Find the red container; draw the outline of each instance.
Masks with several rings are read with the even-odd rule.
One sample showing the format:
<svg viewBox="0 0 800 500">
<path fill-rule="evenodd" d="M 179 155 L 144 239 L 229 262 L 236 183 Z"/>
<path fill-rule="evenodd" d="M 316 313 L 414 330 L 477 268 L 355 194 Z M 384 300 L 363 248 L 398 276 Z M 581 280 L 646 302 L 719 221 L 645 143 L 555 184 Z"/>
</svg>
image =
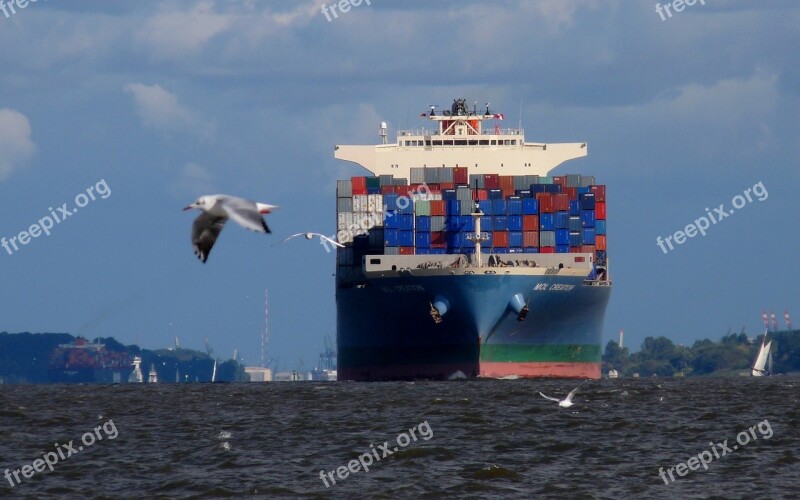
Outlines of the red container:
<svg viewBox="0 0 800 500">
<path fill-rule="evenodd" d="M 606 218 L 606 203 L 604 202 L 596 202 L 595 207 L 595 215 L 596 219 L 603 220 L 607 219 Z"/>
<path fill-rule="evenodd" d="M 555 212 L 554 205 L 554 199 L 552 193 L 537 193 L 536 198 L 539 203 L 539 213 L 551 213 Z"/>
<path fill-rule="evenodd" d="M 581 247 L 577 246 L 579 247 L 570 247 L 569 251 L 571 252 L 569 253 L 581 253 Z"/>
<path fill-rule="evenodd" d="M 578 188 L 574 187 L 562 187 L 562 192 L 567 194 L 568 195 L 570 200 L 573 200 L 578 199 Z"/>
<path fill-rule="evenodd" d="M 594 253 L 595 251 L 595 246 L 593 245 L 582 245 L 581 248 L 581 252 L 584 253 Z"/>
<path fill-rule="evenodd" d="M 606 202 L 606 185 L 594 185 L 590 187 L 591 192 L 595 194 L 595 202 Z"/>
<path fill-rule="evenodd" d="M 514 177 L 512 176 L 501 175 L 500 177 L 499 175 L 500 189 L 506 190 L 509 189 L 514 189 Z"/>
<path fill-rule="evenodd" d="M 447 189 L 455 189 L 455 183 L 440 183 L 439 186 L 440 190 L 443 191 Z"/>
<path fill-rule="evenodd" d="M 492 246 L 500 248 L 504 248 L 508 247 L 509 242 L 509 238 L 508 231 L 494 231 L 493 234 Z"/>
<path fill-rule="evenodd" d="M 502 194 L 504 199 L 511 197 L 516 195 L 516 190 L 512 188 L 502 188 Z"/>
<path fill-rule="evenodd" d="M 567 177 L 565 176 L 554 176 L 553 179 L 553 184 L 559 185 L 563 187 L 562 188 L 567 186 Z"/>
<path fill-rule="evenodd" d="M 473 199 L 483 200 L 487 200 L 488 198 L 488 191 L 485 189 L 473 189 Z"/>
<path fill-rule="evenodd" d="M 523 231 L 523 247 L 539 247 L 539 231 Z"/>
<path fill-rule="evenodd" d="M 431 248 L 446 248 L 446 232 L 444 231 L 431 232 Z"/>
<path fill-rule="evenodd" d="M 607 242 L 607 236 L 605 235 L 596 235 L 595 238 L 595 243 L 596 249 L 600 251 L 604 251 L 608 249 L 606 248 Z"/>
<path fill-rule="evenodd" d="M 554 198 L 554 205 L 555 211 L 569 211 L 570 207 L 570 198 L 568 194 L 564 193 L 554 194 L 553 200 Z"/>
<path fill-rule="evenodd" d="M 399 254 L 402 255 L 414 255 L 415 251 L 415 247 L 399 247 Z"/>
<path fill-rule="evenodd" d="M 522 227 L 523 231 L 539 231 L 539 219 L 538 215 L 523 215 L 523 225 Z M 537 244 L 532 246 L 538 246 L 538 242 Z"/>
<path fill-rule="evenodd" d="M 366 184 L 366 177 L 361 176 L 359 177 L 351 177 L 352 189 L 352 195 L 363 195 L 368 194 Z"/>
<path fill-rule="evenodd" d="M 386 186 L 381 186 L 381 193 L 382 195 L 391 194 L 396 194 L 398 186 L 390 185 L 384 185 Z"/>
<path fill-rule="evenodd" d="M 455 167 L 453 176 L 455 184 L 469 184 L 468 168 L 466 167 Z"/>
<path fill-rule="evenodd" d="M 489 189 L 501 189 L 500 182 L 500 176 L 497 174 L 484 174 L 484 188 L 488 190 Z"/>
<path fill-rule="evenodd" d="M 430 200 L 430 206 L 431 216 L 446 216 L 445 202 L 444 200 Z"/>
<path fill-rule="evenodd" d="M 539 253 L 556 253 L 556 251 L 555 247 L 540 247 L 540 249 Z"/>
</svg>

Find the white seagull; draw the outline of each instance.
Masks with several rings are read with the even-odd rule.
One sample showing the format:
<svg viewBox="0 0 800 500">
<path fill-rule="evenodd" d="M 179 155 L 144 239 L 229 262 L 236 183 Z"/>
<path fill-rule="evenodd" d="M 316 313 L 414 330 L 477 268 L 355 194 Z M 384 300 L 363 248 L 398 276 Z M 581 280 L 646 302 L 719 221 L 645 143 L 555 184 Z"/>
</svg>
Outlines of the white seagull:
<svg viewBox="0 0 800 500">
<path fill-rule="evenodd" d="M 577 392 L 580 387 L 588 381 L 588 379 L 581 384 L 570 392 L 564 400 L 559 400 L 559 399 L 547 396 L 540 392 L 539 393 L 541 396 L 549 400 L 554 401 L 559 403 L 559 407 L 568 408 L 574 404 L 572 400 L 574 396 Z"/>
<path fill-rule="evenodd" d="M 345 248 L 345 246 L 334 240 L 322 234 L 313 232 L 307 232 L 303 233 L 298 233 L 288 237 L 288 238 L 284 239 L 282 243 L 284 243 L 293 238 L 300 236 L 304 236 L 307 240 L 311 240 L 315 236 L 332 244 L 339 247 Z"/>
<path fill-rule="evenodd" d="M 209 254 L 227 220 L 231 219 L 245 228 L 256 232 L 267 233 L 271 232 L 261 214 L 267 214 L 279 207 L 223 194 L 201 196 L 193 203 L 184 208 L 185 211 L 194 208 L 204 211 L 194 221 L 192 229 L 191 239 L 195 253 L 202 262 L 206 262 Z"/>
</svg>

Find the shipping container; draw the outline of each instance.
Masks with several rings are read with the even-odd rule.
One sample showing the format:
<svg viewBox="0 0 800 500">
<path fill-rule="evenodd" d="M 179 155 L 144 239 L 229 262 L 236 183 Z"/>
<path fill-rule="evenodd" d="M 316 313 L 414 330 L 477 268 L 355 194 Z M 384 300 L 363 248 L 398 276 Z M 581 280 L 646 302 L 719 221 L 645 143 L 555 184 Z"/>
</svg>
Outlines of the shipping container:
<svg viewBox="0 0 800 500">
<path fill-rule="evenodd" d="M 524 198 L 522 201 L 522 205 L 523 215 L 537 215 L 539 212 L 539 206 L 538 201 L 534 198 Z"/>
<path fill-rule="evenodd" d="M 590 253 L 594 254 L 595 250 L 595 246 L 593 245 L 582 245 L 581 248 L 581 253 Z"/>
<path fill-rule="evenodd" d="M 551 231 L 540 231 L 539 236 L 540 247 L 554 247 L 556 243 L 555 235 L 555 231 Z"/>
<path fill-rule="evenodd" d="M 572 247 L 579 247 L 582 243 L 582 236 L 580 231 L 570 231 L 569 234 L 569 245 Z"/>
<path fill-rule="evenodd" d="M 543 213 L 539 215 L 539 223 L 540 223 L 539 227 L 540 231 L 551 231 L 555 230 L 555 222 L 553 213 Z"/>
<path fill-rule="evenodd" d="M 584 210 L 594 210 L 596 201 L 594 193 L 588 193 L 580 195 L 581 203 L 581 208 Z"/>
<path fill-rule="evenodd" d="M 470 176 L 468 176 L 468 169 L 465 167 L 455 167 L 453 173 L 453 182 L 456 184 L 472 184 L 470 181 Z"/>
<path fill-rule="evenodd" d="M 502 200 L 503 198 L 503 193 L 501 189 L 489 189 L 488 192 L 488 199 L 493 200 Z"/>
<path fill-rule="evenodd" d="M 480 200 L 478 203 L 479 207 L 481 211 L 484 215 L 493 215 L 492 204 L 492 200 Z"/>
<path fill-rule="evenodd" d="M 362 176 L 356 177 L 351 177 L 352 191 L 352 195 L 367 195 L 366 177 Z"/>
<path fill-rule="evenodd" d="M 605 202 L 601 202 L 597 201 L 595 205 L 596 219 L 606 220 L 606 204 Z"/>
<path fill-rule="evenodd" d="M 569 223 L 570 219 L 569 212 L 565 211 L 560 211 L 555 213 L 555 229 L 569 229 Z"/>
<path fill-rule="evenodd" d="M 474 220 L 473 216 L 469 215 L 463 216 L 463 215 L 458 218 L 459 226 L 460 226 L 459 231 L 465 231 L 474 232 Z"/>
<path fill-rule="evenodd" d="M 399 220 L 398 214 L 395 211 L 389 210 L 385 213 L 384 220 L 384 227 L 387 229 L 399 229 L 399 224 L 398 220 Z"/>
<path fill-rule="evenodd" d="M 484 174 L 484 188 L 491 190 L 496 190 L 494 189 L 500 190 L 501 188 L 500 182 L 500 178 L 499 174 Z"/>
<path fill-rule="evenodd" d="M 500 231 L 495 230 L 493 234 L 493 243 L 492 243 L 494 247 L 504 248 L 509 246 L 509 232 L 504 230 Z"/>
<path fill-rule="evenodd" d="M 470 174 L 469 177 L 469 183 L 470 187 L 480 189 L 485 189 L 484 174 Z"/>
<path fill-rule="evenodd" d="M 593 176 L 581 176 L 581 187 L 587 187 L 591 186 L 595 184 L 595 177 Z"/>
<path fill-rule="evenodd" d="M 566 185 L 570 187 L 576 187 L 576 188 L 580 186 L 580 182 L 581 176 L 578 174 L 567 174 L 566 176 L 567 180 Z"/>
<path fill-rule="evenodd" d="M 444 231 L 446 228 L 446 216 L 431 216 L 431 226 L 430 230 L 433 232 Z"/>
<path fill-rule="evenodd" d="M 415 235 L 415 245 L 418 249 L 421 248 L 429 248 L 431 243 L 431 232 L 421 232 L 417 231 Z"/>
<path fill-rule="evenodd" d="M 570 252 L 570 248 L 569 245 L 556 245 L 556 253 L 568 253 Z"/>
<path fill-rule="evenodd" d="M 397 240 L 398 246 L 405 247 L 414 247 L 414 231 L 399 230 L 397 233 Z"/>
<path fill-rule="evenodd" d="M 386 228 L 388 229 L 384 229 L 384 245 L 387 247 L 394 247 L 398 246 L 398 229 L 390 229 Z"/>
<path fill-rule="evenodd" d="M 597 202 L 606 202 L 606 185 L 592 185 L 590 188 L 590 192 L 594 193 Z"/>
<path fill-rule="evenodd" d="M 412 245 L 408 247 L 399 247 L 399 255 L 414 255 L 415 251 L 415 249 Z"/>
<path fill-rule="evenodd" d="M 397 219 L 397 229 L 404 230 L 414 230 L 414 219 L 412 214 L 396 214 L 395 216 Z M 412 246 L 410 245 L 404 245 L 400 244 L 400 246 Z"/>
<path fill-rule="evenodd" d="M 431 218 L 428 216 L 417 216 L 415 223 L 415 229 L 417 233 L 424 232 L 431 232 Z"/>
<path fill-rule="evenodd" d="M 570 234 L 568 229 L 556 229 L 555 234 L 555 241 L 556 245 L 561 245 L 570 246 L 570 238 L 569 234 Z"/>
<path fill-rule="evenodd" d="M 569 212 L 570 216 L 580 216 L 581 214 L 581 203 L 579 199 L 574 199 L 576 200 L 570 200 L 570 205 Z"/>
<path fill-rule="evenodd" d="M 429 202 L 430 208 L 430 216 L 446 216 L 445 201 L 443 200 L 432 200 Z"/>
<path fill-rule="evenodd" d="M 523 215 L 523 231 L 539 231 L 540 227 L 539 224 L 539 215 Z"/>
<path fill-rule="evenodd" d="M 539 210 L 540 214 L 545 213 L 553 213 L 555 210 L 554 199 L 552 193 L 537 193 L 536 196 L 539 206 Z"/>
<path fill-rule="evenodd" d="M 480 223 L 481 231 L 484 232 L 489 231 L 493 231 L 494 228 L 493 223 L 493 216 L 484 216 L 480 217 Z"/>
<path fill-rule="evenodd" d="M 539 247 L 539 231 L 523 231 L 523 246 L 526 248 L 535 247 Z"/>
<path fill-rule="evenodd" d="M 508 216 L 504 215 L 494 215 L 493 218 L 493 231 L 507 231 L 509 228 L 509 221 Z"/>
<path fill-rule="evenodd" d="M 337 180 L 337 197 L 351 197 L 353 193 L 352 192 L 352 180 Z"/>
<path fill-rule="evenodd" d="M 443 229 L 442 231 L 436 231 L 431 233 L 431 247 L 436 248 L 445 248 L 447 243 L 446 237 L 446 233 Z"/>
<path fill-rule="evenodd" d="M 544 247 L 546 246 L 540 246 L 539 251 L 539 253 L 555 253 L 555 247 L 550 246 Z"/>
<path fill-rule="evenodd" d="M 597 235 L 605 235 L 606 233 L 606 220 L 596 220 L 595 223 L 595 231 Z"/>
<path fill-rule="evenodd" d="M 582 210 L 582 227 L 585 228 L 589 227 L 593 228 L 595 225 L 595 214 L 594 210 Z"/>
<path fill-rule="evenodd" d="M 509 247 L 519 248 L 523 247 L 523 233 L 520 231 L 509 231 L 508 235 L 509 241 Z"/>
<path fill-rule="evenodd" d="M 570 216 L 568 228 L 570 231 L 574 231 L 579 232 L 582 228 L 582 222 L 580 214 L 579 216 Z"/>
<path fill-rule="evenodd" d="M 600 251 L 604 251 L 607 250 L 606 245 L 607 244 L 606 235 L 601 235 L 597 234 L 599 235 L 595 235 L 595 241 L 596 249 Z"/>
<path fill-rule="evenodd" d="M 508 201 L 500 199 L 496 199 L 492 201 L 492 211 L 493 215 L 508 215 Z"/>
<path fill-rule="evenodd" d="M 589 228 L 584 228 L 582 231 L 582 245 L 595 245 L 595 241 L 596 237 L 595 231 L 593 227 Z"/>
<path fill-rule="evenodd" d="M 439 169 L 439 178 L 438 182 L 443 183 L 450 183 L 450 184 L 454 183 L 454 171 L 453 167 L 443 167 Z"/>
<path fill-rule="evenodd" d="M 515 175 L 517 176 L 513 176 L 513 186 L 515 190 L 521 190 L 528 189 L 529 183 L 524 182 L 526 181 L 525 176 L 521 175 Z"/>
<path fill-rule="evenodd" d="M 417 216 L 431 216 L 431 203 L 432 202 L 428 201 L 419 200 L 414 203 L 414 211 Z"/>
<path fill-rule="evenodd" d="M 510 215 L 522 215 L 522 198 L 516 197 L 510 197 L 507 201 L 507 213 Z"/>
<path fill-rule="evenodd" d="M 508 227 L 510 231 L 523 231 L 523 216 L 519 215 L 508 215 Z M 510 245 L 513 246 L 515 245 Z"/>
<path fill-rule="evenodd" d="M 488 198 L 488 191 L 484 189 L 473 189 L 473 199 L 482 200 L 487 200 Z"/>
</svg>

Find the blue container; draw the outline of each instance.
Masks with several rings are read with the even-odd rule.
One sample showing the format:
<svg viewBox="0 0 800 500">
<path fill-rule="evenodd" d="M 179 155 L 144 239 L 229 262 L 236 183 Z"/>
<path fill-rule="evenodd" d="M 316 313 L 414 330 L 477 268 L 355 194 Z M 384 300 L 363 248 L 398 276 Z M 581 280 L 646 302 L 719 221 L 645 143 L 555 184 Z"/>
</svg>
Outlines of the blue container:
<svg viewBox="0 0 800 500">
<path fill-rule="evenodd" d="M 570 248 L 569 245 L 556 245 L 556 253 L 568 253 L 570 252 Z"/>
<path fill-rule="evenodd" d="M 561 191 L 561 185 L 555 184 L 546 184 L 545 187 L 545 192 L 554 193 L 552 194 L 560 193 Z"/>
<path fill-rule="evenodd" d="M 555 225 L 556 229 L 569 229 L 569 221 L 570 217 L 568 212 L 564 211 L 560 211 L 555 213 Z"/>
<path fill-rule="evenodd" d="M 574 231 L 579 232 L 582 228 L 582 221 L 580 215 L 576 216 L 571 216 L 569 221 L 569 225 L 568 227 L 570 231 Z"/>
<path fill-rule="evenodd" d="M 460 230 L 460 216 L 450 216 L 445 218 L 445 231 L 456 231 Z"/>
<path fill-rule="evenodd" d="M 582 244 L 587 245 L 595 245 L 595 232 L 594 228 L 584 228 L 582 231 Z"/>
<path fill-rule="evenodd" d="M 431 239 L 431 233 L 427 232 L 417 232 L 415 236 L 416 247 L 419 249 L 422 248 L 429 248 Z"/>
<path fill-rule="evenodd" d="M 397 210 L 397 200 L 399 195 L 395 194 L 387 194 L 383 196 L 383 200 L 388 210 L 393 210 L 391 211 Z"/>
<path fill-rule="evenodd" d="M 492 205 L 493 215 L 508 215 L 508 209 L 506 200 L 500 199 L 492 199 Z"/>
<path fill-rule="evenodd" d="M 524 189 L 526 190 L 516 190 L 516 195 L 523 199 L 532 197 L 532 192 L 528 189 Z"/>
<path fill-rule="evenodd" d="M 535 194 L 547 192 L 544 184 L 531 184 L 530 187 L 530 191 L 535 198 Z"/>
<path fill-rule="evenodd" d="M 445 248 L 432 248 L 428 250 L 430 254 L 447 254 L 447 249 Z"/>
<path fill-rule="evenodd" d="M 387 229 L 398 229 L 398 216 L 396 212 L 391 210 L 387 210 L 384 221 L 384 227 Z"/>
<path fill-rule="evenodd" d="M 397 228 L 404 231 L 413 231 L 414 227 L 414 216 L 411 214 L 396 214 L 397 224 Z M 410 245 L 405 245 L 401 244 L 398 246 L 412 246 Z"/>
<path fill-rule="evenodd" d="M 398 229 L 390 229 L 384 228 L 384 243 L 386 247 L 398 247 Z"/>
<path fill-rule="evenodd" d="M 465 233 L 457 232 L 448 232 L 446 235 L 447 246 L 454 248 L 460 248 L 465 246 Z"/>
<path fill-rule="evenodd" d="M 537 215 L 539 212 L 539 208 L 538 201 L 534 198 L 526 198 L 522 200 L 522 205 L 523 215 Z"/>
<path fill-rule="evenodd" d="M 367 189 L 367 193 L 370 194 L 381 194 L 381 192 L 380 187 L 370 187 Z"/>
<path fill-rule="evenodd" d="M 413 214 L 414 205 L 413 201 L 404 196 L 403 201 L 397 203 L 397 213 L 402 214 Z"/>
<path fill-rule="evenodd" d="M 510 253 L 509 250 L 509 248 L 495 248 L 492 253 L 501 254 L 505 254 Z"/>
<path fill-rule="evenodd" d="M 509 215 L 522 215 L 522 198 L 509 198 L 507 202 L 507 210 Z"/>
<path fill-rule="evenodd" d="M 399 230 L 397 234 L 397 240 L 398 246 L 405 247 L 410 247 L 414 246 L 414 231 Z"/>
<path fill-rule="evenodd" d="M 431 222 L 429 216 L 416 216 L 416 224 L 415 228 L 417 232 L 431 232 Z"/>
<path fill-rule="evenodd" d="M 460 231 L 474 231 L 474 218 L 470 215 L 465 215 L 467 216 L 461 215 L 463 216 L 459 216 L 459 221 Z"/>
<path fill-rule="evenodd" d="M 521 248 L 523 245 L 523 235 L 521 231 L 509 231 L 509 247 L 516 248 Z"/>
<path fill-rule="evenodd" d="M 450 216 L 451 215 L 456 215 L 456 216 L 460 215 L 461 205 L 461 201 L 454 199 L 448 199 L 446 202 L 446 215 Z"/>
<path fill-rule="evenodd" d="M 589 227 L 593 228 L 595 225 L 595 210 L 582 210 L 582 227 L 585 228 Z"/>
<path fill-rule="evenodd" d="M 555 222 L 553 213 L 543 213 L 539 215 L 540 231 L 551 231 L 555 230 Z"/>
<path fill-rule="evenodd" d="M 455 189 L 447 189 L 442 192 L 442 199 L 445 200 L 457 200 L 457 196 L 456 191 Z"/>
<path fill-rule="evenodd" d="M 586 193 L 580 195 L 581 205 L 582 210 L 595 210 L 595 193 Z"/>
<path fill-rule="evenodd" d="M 488 197 L 490 200 L 501 199 L 502 201 L 503 197 L 502 190 L 498 189 L 490 189 L 488 193 Z"/>
<path fill-rule="evenodd" d="M 505 215 L 495 215 L 493 218 L 493 231 L 505 231 L 509 229 L 509 217 Z"/>
<path fill-rule="evenodd" d="M 568 229 L 556 229 L 556 236 L 555 240 L 557 245 L 563 245 L 570 246 L 570 234 Z"/>
<path fill-rule="evenodd" d="M 590 193 L 591 191 L 591 187 L 579 187 L 577 193 L 578 191 L 579 196 L 583 194 Z"/>
<path fill-rule="evenodd" d="M 580 216 L 581 214 L 581 204 L 580 200 L 570 200 L 570 204 L 569 213 L 570 216 Z"/>
<path fill-rule="evenodd" d="M 523 231 L 523 220 L 521 215 L 508 215 L 508 229 L 511 231 Z"/>
<path fill-rule="evenodd" d="M 582 239 L 581 232 L 579 231 L 570 231 L 569 236 L 569 245 L 573 247 L 579 247 L 581 244 Z"/>
<path fill-rule="evenodd" d="M 493 217 L 489 216 L 482 216 L 480 219 L 481 226 L 481 230 L 482 232 L 489 231 L 493 231 Z"/>
<path fill-rule="evenodd" d="M 481 200 L 478 202 L 481 212 L 485 215 L 493 215 L 492 206 L 492 200 Z"/>
<path fill-rule="evenodd" d="M 595 230 L 597 235 L 606 235 L 606 220 L 595 220 Z"/>
</svg>

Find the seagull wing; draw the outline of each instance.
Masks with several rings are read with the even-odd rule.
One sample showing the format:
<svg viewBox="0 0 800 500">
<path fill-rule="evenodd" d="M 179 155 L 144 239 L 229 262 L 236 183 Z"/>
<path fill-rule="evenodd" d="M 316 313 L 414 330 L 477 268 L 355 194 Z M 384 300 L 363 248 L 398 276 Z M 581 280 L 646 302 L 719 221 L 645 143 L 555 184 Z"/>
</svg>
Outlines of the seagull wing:
<svg viewBox="0 0 800 500">
<path fill-rule="evenodd" d="M 565 400 L 566 401 L 572 401 L 572 399 L 577 392 L 579 388 L 587 382 L 589 381 L 587 380 L 585 380 L 585 381 L 571 391 L 570 392 Z"/>
<path fill-rule="evenodd" d="M 222 206 L 230 218 L 243 227 L 256 232 L 267 233 L 272 233 L 258 210 L 256 203 L 245 199 L 230 196 L 226 196 L 221 199 Z"/>
<path fill-rule="evenodd" d="M 195 219 L 192 229 L 192 241 L 194 252 L 201 261 L 205 263 L 211 250 L 227 220 L 227 217 L 209 215 L 205 211 Z"/>
<path fill-rule="evenodd" d="M 320 238 L 324 240 L 329 242 L 334 245 L 343 248 L 345 248 L 345 246 L 334 240 L 321 234 L 317 234 Z"/>
<path fill-rule="evenodd" d="M 559 399 L 551 397 L 548 396 L 543 394 L 544 393 L 539 392 L 540 395 L 546 399 L 557 402 L 561 402 Z"/>
<path fill-rule="evenodd" d="M 297 233 L 286 238 L 281 242 L 284 243 L 293 238 L 300 236 L 305 236 L 306 233 Z"/>
</svg>

